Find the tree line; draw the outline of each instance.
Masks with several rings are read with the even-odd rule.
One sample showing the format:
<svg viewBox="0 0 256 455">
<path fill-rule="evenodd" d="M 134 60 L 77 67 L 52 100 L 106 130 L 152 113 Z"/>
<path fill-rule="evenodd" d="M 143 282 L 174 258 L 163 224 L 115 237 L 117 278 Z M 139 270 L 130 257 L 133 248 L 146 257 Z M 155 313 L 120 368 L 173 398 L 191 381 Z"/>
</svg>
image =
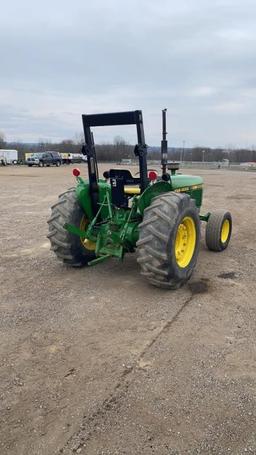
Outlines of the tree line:
<svg viewBox="0 0 256 455">
<path fill-rule="evenodd" d="M 176 161 L 206 161 L 204 162 L 221 161 L 226 158 L 231 162 L 245 162 L 256 161 L 256 149 L 238 148 L 227 149 L 196 146 L 192 148 L 176 148 L 172 147 L 168 149 L 168 159 Z M 48 142 L 28 143 L 16 142 L 8 143 L 5 141 L 4 134 L 0 132 L 0 148 L 18 149 L 20 161 L 25 159 L 25 153 L 34 153 L 43 152 L 47 150 L 56 151 L 63 153 L 81 153 L 81 149 L 83 144 L 83 137 L 79 136 L 73 140 L 69 139 L 56 143 Z M 119 161 L 123 159 L 134 159 L 134 146 L 125 141 L 122 137 L 116 136 L 112 143 L 103 143 L 95 145 L 98 161 Z M 153 160 L 160 160 L 160 147 L 148 147 L 148 159 Z"/>
<path fill-rule="evenodd" d="M 172 160 L 185 161 L 213 162 L 220 161 L 227 159 L 231 162 L 237 163 L 246 162 L 256 161 L 256 150 L 252 149 L 243 148 L 231 149 L 213 148 L 207 147 L 194 147 L 187 149 L 172 149 L 170 152 L 170 156 Z"/>
</svg>

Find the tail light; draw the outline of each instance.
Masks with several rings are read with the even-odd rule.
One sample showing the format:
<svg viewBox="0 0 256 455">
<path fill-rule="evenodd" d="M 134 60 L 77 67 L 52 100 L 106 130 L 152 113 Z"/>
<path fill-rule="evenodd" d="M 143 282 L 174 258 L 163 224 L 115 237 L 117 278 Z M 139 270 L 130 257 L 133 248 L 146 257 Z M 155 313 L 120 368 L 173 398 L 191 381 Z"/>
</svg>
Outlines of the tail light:
<svg viewBox="0 0 256 455">
<path fill-rule="evenodd" d="M 157 172 L 153 171 L 151 171 L 148 173 L 148 177 L 150 181 L 155 181 L 157 178 L 158 177 Z"/>
<path fill-rule="evenodd" d="M 74 177 L 79 177 L 80 175 L 80 170 L 78 168 L 74 168 L 72 172 Z"/>
</svg>

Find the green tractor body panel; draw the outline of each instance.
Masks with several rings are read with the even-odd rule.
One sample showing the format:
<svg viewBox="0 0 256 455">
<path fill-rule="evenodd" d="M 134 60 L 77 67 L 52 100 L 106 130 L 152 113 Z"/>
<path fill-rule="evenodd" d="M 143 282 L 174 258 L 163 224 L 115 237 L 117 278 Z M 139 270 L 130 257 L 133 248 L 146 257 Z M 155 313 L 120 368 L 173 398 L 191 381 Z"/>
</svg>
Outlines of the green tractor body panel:
<svg viewBox="0 0 256 455">
<path fill-rule="evenodd" d="M 153 198 L 163 193 L 171 191 L 188 193 L 196 202 L 197 207 L 200 208 L 202 204 L 203 188 L 203 179 L 198 176 L 193 176 L 177 174 L 172 176 L 170 182 L 159 181 L 147 187 L 146 189 L 139 198 L 138 206 L 140 214 L 143 214 L 144 210 L 149 206 Z M 86 214 L 89 220 L 93 220 L 93 215 L 90 197 L 89 186 L 89 181 L 79 177 L 76 192 L 79 203 Z M 99 203 L 103 203 L 106 193 L 108 193 L 111 202 L 111 185 L 101 178 L 98 183 L 99 193 Z M 103 206 L 101 215 L 104 220 L 108 215 L 108 208 Z"/>
<path fill-rule="evenodd" d="M 130 207 L 125 209 L 121 208 L 117 210 L 113 208 L 111 197 L 111 185 L 101 178 L 98 182 L 98 213 L 94 216 L 91 202 L 90 193 L 90 186 L 89 181 L 78 177 L 77 180 L 76 194 L 79 204 L 84 212 L 89 222 L 85 231 L 66 223 L 65 227 L 69 232 L 82 238 L 86 238 L 96 243 L 96 250 L 95 248 L 96 259 L 90 263 L 95 264 L 112 256 L 122 259 L 125 252 L 133 252 L 139 236 L 138 224 L 141 220 L 138 210 L 136 197 L 132 202 Z"/>
<path fill-rule="evenodd" d="M 157 181 L 157 182 L 147 187 L 146 189 L 141 196 L 140 195 L 138 206 L 141 214 L 142 216 L 144 211 L 151 203 L 152 199 L 158 196 L 162 193 L 164 193 L 168 192 L 172 190 L 171 184 L 168 182 L 161 181 Z"/>
<path fill-rule="evenodd" d="M 76 188 L 76 193 L 78 201 L 81 207 L 85 213 L 90 222 L 93 218 L 93 214 L 91 200 L 90 195 L 90 191 L 89 180 L 85 180 L 80 177 L 76 180 L 78 180 L 78 184 Z M 109 183 L 102 179 L 100 179 L 98 184 L 99 192 L 99 204 L 103 203 L 107 193 L 108 193 L 111 201 L 111 187 Z M 107 207 L 102 207 L 101 215 L 103 219 L 108 217 L 108 211 Z"/>
<path fill-rule="evenodd" d="M 202 188 L 203 182 L 202 177 L 174 174 L 169 181 L 158 180 L 154 183 L 148 185 L 144 192 L 138 196 L 131 196 L 129 200 L 129 206 L 125 208 L 114 208 L 112 203 L 111 190 L 111 185 L 103 179 L 99 179 L 98 184 L 98 212 L 94 216 L 91 201 L 89 180 L 85 180 L 80 177 L 77 178 L 77 182 L 76 193 L 79 204 L 83 210 L 89 223 L 85 232 L 70 225 L 66 225 L 66 229 L 82 238 L 87 238 L 96 243 L 96 259 L 91 263 L 97 263 L 112 256 L 122 259 L 125 253 L 134 251 L 139 235 L 139 224 L 142 220 L 144 210 L 149 207 L 153 199 L 161 194 L 173 191 L 176 192 L 186 192 L 194 199 L 198 208 L 200 208 L 202 201 Z"/>
<path fill-rule="evenodd" d="M 202 204 L 203 182 L 203 178 L 196 176 L 192 176 L 177 174 L 171 176 L 171 180 L 167 182 L 162 181 L 158 181 L 152 185 L 149 186 L 140 197 L 138 206 L 141 214 L 143 214 L 144 210 L 150 205 L 153 198 L 158 196 L 162 193 L 165 193 L 170 191 L 181 192 L 185 192 L 191 196 L 191 198 L 195 199 L 196 205 L 199 209 Z"/>
<path fill-rule="evenodd" d="M 202 204 L 203 188 L 203 180 L 201 177 L 197 176 L 184 175 L 178 174 L 176 174 L 171 177 L 172 189 L 176 192 L 184 192 L 188 193 L 191 197 L 191 198 L 195 199 L 196 205 L 199 209 L 200 208 Z"/>
</svg>

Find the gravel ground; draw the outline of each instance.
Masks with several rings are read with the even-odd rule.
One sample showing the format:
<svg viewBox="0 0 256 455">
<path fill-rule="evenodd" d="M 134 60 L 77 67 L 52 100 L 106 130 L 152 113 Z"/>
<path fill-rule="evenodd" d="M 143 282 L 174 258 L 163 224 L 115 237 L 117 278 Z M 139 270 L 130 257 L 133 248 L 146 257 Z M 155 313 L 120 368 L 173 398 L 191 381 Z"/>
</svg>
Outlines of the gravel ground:
<svg viewBox="0 0 256 455">
<path fill-rule="evenodd" d="M 113 259 L 94 268 L 68 269 L 58 262 L 51 252 L 46 238 L 49 209 L 60 193 L 74 184 L 70 167 L 57 168 L 0 167 L 1 232 L 0 241 L 1 310 L 0 381 L 0 453 L 5 455 L 92 454 L 157 454 L 161 455 L 206 454 L 256 454 L 256 369 L 255 268 L 256 198 L 255 194 L 256 174 L 221 170 L 192 172 L 205 178 L 204 209 L 226 208 L 231 210 L 234 221 L 233 237 L 229 248 L 224 253 L 213 253 L 206 250 L 203 237 L 196 271 L 188 284 L 178 291 L 165 291 L 150 286 L 140 277 L 135 255 L 127 256 L 122 264 Z"/>
</svg>

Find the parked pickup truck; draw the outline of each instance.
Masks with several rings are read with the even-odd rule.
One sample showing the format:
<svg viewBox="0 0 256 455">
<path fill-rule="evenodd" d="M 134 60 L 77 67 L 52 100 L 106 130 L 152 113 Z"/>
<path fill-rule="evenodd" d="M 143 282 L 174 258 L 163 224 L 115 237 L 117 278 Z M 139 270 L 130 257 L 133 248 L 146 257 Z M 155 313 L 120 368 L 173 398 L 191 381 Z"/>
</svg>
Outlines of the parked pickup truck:
<svg viewBox="0 0 256 455">
<path fill-rule="evenodd" d="M 29 167 L 36 166 L 42 167 L 47 166 L 53 165 L 60 166 L 62 162 L 61 156 L 58 152 L 52 151 L 45 151 L 47 152 L 39 153 L 35 153 L 26 159 L 26 163 Z"/>
</svg>

